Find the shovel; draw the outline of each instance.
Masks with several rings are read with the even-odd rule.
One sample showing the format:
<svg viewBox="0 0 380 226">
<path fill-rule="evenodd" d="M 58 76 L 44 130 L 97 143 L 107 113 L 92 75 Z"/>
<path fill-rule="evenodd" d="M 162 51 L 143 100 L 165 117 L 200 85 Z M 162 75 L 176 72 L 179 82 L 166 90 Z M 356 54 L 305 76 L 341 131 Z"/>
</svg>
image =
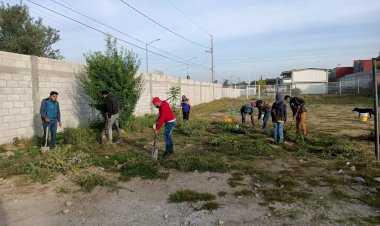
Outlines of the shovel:
<svg viewBox="0 0 380 226">
<path fill-rule="evenodd" d="M 51 149 L 47 146 L 49 134 L 49 124 L 47 124 L 46 130 L 45 134 L 46 132 L 45 141 L 45 145 L 41 148 L 41 152 L 44 153 L 45 153 Z"/>
<path fill-rule="evenodd" d="M 153 148 L 151 150 L 151 155 L 156 161 L 158 157 L 158 150 L 156 146 L 156 139 L 157 137 L 155 133 L 154 132 L 154 137 Z"/>
</svg>

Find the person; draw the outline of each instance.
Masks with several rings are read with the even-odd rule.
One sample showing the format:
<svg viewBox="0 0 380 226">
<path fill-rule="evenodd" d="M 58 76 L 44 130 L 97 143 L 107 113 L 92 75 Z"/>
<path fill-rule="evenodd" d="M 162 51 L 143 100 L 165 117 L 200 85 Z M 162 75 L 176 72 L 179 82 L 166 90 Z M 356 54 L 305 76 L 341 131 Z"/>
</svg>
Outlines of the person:
<svg viewBox="0 0 380 226">
<path fill-rule="evenodd" d="M 287 120 L 286 104 L 283 101 L 281 93 L 277 93 L 276 96 L 276 101 L 273 103 L 271 112 L 273 124 L 274 124 L 274 135 L 273 133 L 275 143 L 283 143 L 284 136 L 283 133 L 284 124 Z"/>
<path fill-rule="evenodd" d="M 106 107 L 106 116 L 107 120 L 106 125 L 108 133 L 108 142 L 112 144 L 113 133 L 112 135 L 113 125 L 115 125 L 118 134 L 118 138 L 117 143 L 120 143 L 122 140 L 122 136 L 121 131 L 119 127 L 119 111 L 118 102 L 116 98 L 112 95 L 110 94 L 108 90 L 103 90 L 102 93 L 101 93 L 104 99 Z"/>
<path fill-rule="evenodd" d="M 181 103 L 180 107 L 182 111 L 183 115 L 183 120 L 186 121 L 184 120 L 189 120 L 190 110 L 191 112 L 191 107 L 190 100 L 184 95 L 183 94 Z"/>
<path fill-rule="evenodd" d="M 306 121 L 306 114 L 307 110 L 305 105 L 305 101 L 301 98 L 297 97 L 292 97 L 288 95 L 285 96 L 285 101 L 288 102 L 292 110 L 293 115 L 293 119 L 296 118 L 296 133 L 299 134 L 300 134 L 300 124 L 302 128 L 302 135 L 306 136 L 305 135 L 307 134 Z"/>
<path fill-rule="evenodd" d="M 259 109 L 258 116 L 258 120 L 260 121 L 262 114 L 263 112 L 264 114 L 262 121 L 262 129 L 266 129 L 267 123 L 271 115 L 271 105 L 268 103 L 262 100 L 256 100 L 258 101 L 254 101 L 254 107 L 257 107 L 258 111 Z"/>
<path fill-rule="evenodd" d="M 175 116 L 168 102 L 164 100 L 162 100 L 158 97 L 154 97 L 152 100 L 153 105 L 157 108 L 159 109 L 159 116 L 157 120 L 157 123 L 152 126 L 155 130 L 155 135 L 157 136 L 161 127 L 165 124 L 164 138 L 166 146 L 165 152 L 163 156 L 165 158 L 167 158 L 174 153 L 174 147 L 172 139 L 172 134 L 173 130 L 176 125 L 176 121 Z"/>
<path fill-rule="evenodd" d="M 253 102 L 250 103 L 246 104 L 241 107 L 240 111 L 242 119 L 242 124 L 245 125 L 246 123 L 246 115 L 249 114 L 250 116 L 252 125 L 254 126 L 253 111 L 254 113 Z"/>
<path fill-rule="evenodd" d="M 49 128 L 50 136 L 51 136 L 50 147 L 53 150 L 56 146 L 57 124 L 61 127 L 62 126 L 60 110 L 59 103 L 57 100 L 58 96 L 58 92 L 54 91 L 51 91 L 49 97 L 45 99 L 42 100 L 40 108 L 40 113 L 42 121 L 43 131 L 42 147 L 43 145 L 44 147 L 47 141 L 46 138 L 46 134 L 47 128 Z"/>
</svg>

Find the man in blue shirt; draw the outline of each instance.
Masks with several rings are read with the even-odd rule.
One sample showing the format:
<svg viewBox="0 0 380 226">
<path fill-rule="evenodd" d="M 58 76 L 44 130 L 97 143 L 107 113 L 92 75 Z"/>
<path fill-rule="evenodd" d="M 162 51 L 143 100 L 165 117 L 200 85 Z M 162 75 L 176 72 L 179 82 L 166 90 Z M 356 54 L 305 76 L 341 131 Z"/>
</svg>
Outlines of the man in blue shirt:
<svg viewBox="0 0 380 226">
<path fill-rule="evenodd" d="M 55 148 L 56 144 L 57 125 L 62 126 L 60 111 L 59 104 L 57 100 L 58 93 L 55 91 L 53 91 L 49 94 L 51 95 L 47 98 L 42 100 L 40 109 L 40 113 L 42 121 L 43 129 L 43 133 L 44 133 L 42 141 L 42 146 L 45 146 L 46 140 L 46 132 L 48 126 L 49 128 L 49 132 L 51 137 L 50 148 L 53 149 Z"/>
<path fill-rule="evenodd" d="M 254 110 L 253 106 L 254 102 L 246 104 L 241 107 L 240 111 L 242 118 L 242 124 L 245 125 L 246 121 L 245 117 L 246 117 L 247 114 L 249 114 L 251 119 L 252 124 L 254 127 L 254 123 L 253 114 Z"/>
</svg>

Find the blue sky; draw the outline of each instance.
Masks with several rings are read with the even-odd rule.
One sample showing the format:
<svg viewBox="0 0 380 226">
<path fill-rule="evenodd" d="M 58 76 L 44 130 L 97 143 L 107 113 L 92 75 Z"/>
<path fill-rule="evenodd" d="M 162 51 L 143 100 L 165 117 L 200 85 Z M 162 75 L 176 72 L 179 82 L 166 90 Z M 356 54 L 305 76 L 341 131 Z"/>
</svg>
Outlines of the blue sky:
<svg viewBox="0 0 380 226">
<path fill-rule="evenodd" d="M 380 1 L 376 0 L 226 0 L 169 0 L 206 31 L 199 29 L 171 5 L 168 0 L 123 0 L 170 29 L 191 40 L 206 46 L 210 45 L 210 32 L 214 37 L 214 44 L 216 79 L 221 81 L 225 78 L 234 80 L 232 81 L 254 79 L 261 75 L 265 78 L 278 76 L 282 71 L 294 68 L 313 67 L 332 68 L 338 65 L 351 66 L 354 59 L 368 59 L 377 55 L 380 50 Z M 151 45 L 165 51 L 152 50 L 171 57 L 177 56 L 181 62 L 197 57 L 191 61 L 203 67 L 189 67 L 189 73 L 192 79 L 211 81 L 210 54 L 205 52 L 205 48 L 194 45 L 166 31 L 129 8 L 119 0 L 55 0 L 122 31 L 144 42 L 149 42 L 158 38 L 162 40 Z M 103 35 L 85 27 L 39 7 L 26 0 L 22 1 L 30 7 L 31 16 L 43 18 L 45 24 L 60 30 L 61 40 L 55 47 L 60 49 L 66 60 L 84 63 L 83 53 L 104 49 Z M 62 7 L 49 0 L 32 0 L 38 3 L 137 45 L 146 48 L 144 44 L 111 30 Z M 161 70 L 167 75 L 185 77 L 187 72 L 187 66 L 149 53 L 149 71 Z M 138 53 L 141 60 L 141 71 L 145 71 L 145 51 L 119 41 L 119 44 Z M 17 4 L 19 0 L 8 0 L 3 3 Z"/>
</svg>

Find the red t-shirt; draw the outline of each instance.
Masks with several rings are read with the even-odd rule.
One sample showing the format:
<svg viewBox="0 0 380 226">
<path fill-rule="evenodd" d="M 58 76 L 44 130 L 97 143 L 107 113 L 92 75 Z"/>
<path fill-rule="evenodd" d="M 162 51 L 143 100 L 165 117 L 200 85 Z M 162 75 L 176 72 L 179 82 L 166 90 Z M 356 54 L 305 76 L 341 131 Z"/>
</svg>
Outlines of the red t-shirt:
<svg viewBox="0 0 380 226">
<path fill-rule="evenodd" d="M 162 103 L 159 109 L 159 116 L 157 124 L 156 130 L 159 130 L 165 122 L 166 123 L 167 123 L 171 121 L 175 121 L 175 116 L 170 106 L 166 101 L 162 101 Z"/>
</svg>

